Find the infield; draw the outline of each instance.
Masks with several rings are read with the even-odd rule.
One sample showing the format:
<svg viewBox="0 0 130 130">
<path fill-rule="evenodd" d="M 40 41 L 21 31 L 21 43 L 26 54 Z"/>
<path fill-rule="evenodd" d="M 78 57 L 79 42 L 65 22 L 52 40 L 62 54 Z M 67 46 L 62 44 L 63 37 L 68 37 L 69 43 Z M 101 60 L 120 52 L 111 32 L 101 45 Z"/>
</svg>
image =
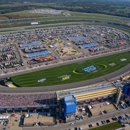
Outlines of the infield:
<svg viewBox="0 0 130 130">
<path fill-rule="evenodd" d="M 124 52 L 126 53 L 121 53 L 103 57 L 90 60 L 87 60 L 83 62 L 70 64 L 62 66 L 44 70 L 39 71 L 25 74 L 17 76 L 15 76 L 11 78 L 14 83 L 19 86 L 24 87 L 28 87 L 49 86 L 53 85 L 66 84 L 71 83 L 78 82 L 91 79 L 105 75 L 113 72 L 122 68 L 130 63 L 130 52 Z M 97 71 L 91 72 L 90 73 L 86 72 L 85 72 L 81 69 L 83 68 L 94 65 L 96 68 L 97 66 Z M 38 80 L 43 79 L 47 79 L 43 82 L 40 82 L 39 84 Z M 127 59 L 125 61 L 121 61 L 122 57 L 123 58 Z M 111 63 L 115 63 L 115 66 L 110 66 Z M 61 78 L 58 77 L 63 77 L 63 79 Z M 69 79 L 68 77 L 69 74 Z M 77 73 L 74 73 L 75 72 Z"/>
</svg>

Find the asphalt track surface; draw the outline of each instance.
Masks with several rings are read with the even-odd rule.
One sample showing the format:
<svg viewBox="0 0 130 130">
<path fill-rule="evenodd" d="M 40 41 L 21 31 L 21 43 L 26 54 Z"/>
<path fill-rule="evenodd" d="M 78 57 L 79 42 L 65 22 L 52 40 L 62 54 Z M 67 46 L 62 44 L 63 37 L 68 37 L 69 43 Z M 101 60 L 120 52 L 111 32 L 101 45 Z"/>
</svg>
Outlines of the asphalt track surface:
<svg viewBox="0 0 130 130">
<path fill-rule="evenodd" d="M 127 72 L 130 71 L 130 64 L 121 69 L 110 74 L 100 77 L 89 80 L 78 82 L 69 84 L 59 85 L 52 86 L 42 87 L 29 87 L 25 88 L 19 87 L 15 89 L 11 88 L 6 88 L 8 87 L 2 88 L 1 87 L 0 92 L 3 93 L 29 93 L 44 92 L 48 92 L 62 90 L 73 88 L 82 87 L 88 85 L 94 84 L 105 81 L 109 82 L 109 80 L 118 76 L 122 75 L 122 74 Z"/>
<path fill-rule="evenodd" d="M 41 29 L 39 27 L 43 28 L 41 27 L 45 28 L 43 27 L 49 27 L 49 25 L 51 29 L 52 27 L 50 26 L 57 27 L 55 26 L 60 26 L 75 25 L 101 25 L 113 27 L 117 27 L 121 29 L 130 30 L 130 27 L 126 26 L 128 27 L 124 26 L 122 26 L 111 24 L 110 24 L 103 22 L 63 22 L 65 23 L 60 23 L 50 24 L 52 23 L 48 24 L 37 25 L 31 26 L 32 25 L 28 26 L 15 27 L 5 28 L 1 28 L 0 31 L 9 31 L 9 30 L 13 31 L 11 30 L 16 31 L 22 30 L 20 31 L 28 29 L 26 30 L 33 30 L 33 28 L 36 29 L 36 28 Z M 1 32 L 4 33 L 8 33 L 6 32 Z"/>
<path fill-rule="evenodd" d="M 47 86 L 39 87 L 32 87 L 24 88 L 20 87 L 15 89 L 6 87 L 1 87 L 0 89 L 0 93 L 29 93 L 44 92 L 48 92 L 62 90 L 68 89 L 72 88 L 81 87 L 88 85 L 94 84 L 105 81 L 109 81 L 109 79 L 111 79 L 121 75 L 129 71 L 130 71 L 130 64 L 121 69 L 110 74 L 102 76 L 102 77 L 95 78 L 90 80 L 83 81 L 74 83 L 61 85 L 49 86 L 45 87 Z M 76 62 L 79 62 L 87 59 L 91 59 L 100 57 L 114 54 L 119 53 L 119 50 L 118 52 L 114 52 L 102 55 L 98 55 L 98 56 L 91 57 L 84 59 L 79 59 L 75 61 L 71 61 L 58 64 L 50 65 L 52 66 L 47 66 L 43 68 L 38 68 L 34 70 L 30 70 L 22 72 L 11 74 L 9 74 L 1 76 L 0 77 L 1 78 L 12 77 L 10 76 L 18 75 L 30 72 L 37 71 L 43 69 L 51 68 L 53 67 L 60 66 Z M 130 30 L 130 28 L 125 27 L 121 26 L 113 25 L 110 27 L 116 27 L 127 30 Z M 103 25 L 107 26 L 107 24 L 98 23 L 98 24 L 95 25 Z M 80 23 L 83 24 L 89 24 L 85 22 L 82 22 L 84 23 Z M 122 52 L 124 52 L 127 50 L 122 50 Z M 52 24 L 55 25 L 55 26 L 60 24 Z M 94 24 L 92 23 L 91 23 L 92 25 Z M 108 26 L 110 26 L 109 23 Z"/>
</svg>

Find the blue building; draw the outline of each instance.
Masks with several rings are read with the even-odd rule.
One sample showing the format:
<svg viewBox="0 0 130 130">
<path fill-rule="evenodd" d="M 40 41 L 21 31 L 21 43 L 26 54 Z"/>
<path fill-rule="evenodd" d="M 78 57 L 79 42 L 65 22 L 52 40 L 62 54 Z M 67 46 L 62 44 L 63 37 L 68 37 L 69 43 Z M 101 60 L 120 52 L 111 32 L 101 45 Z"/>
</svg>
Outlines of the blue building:
<svg viewBox="0 0 130 130">
<path fill-rule="evenodd" d="M 76 111 L 76 98 L 72 95 L 64 97 L 64 117 L 66 118 L 68 116 L 75 115 Z"/>
</svg>

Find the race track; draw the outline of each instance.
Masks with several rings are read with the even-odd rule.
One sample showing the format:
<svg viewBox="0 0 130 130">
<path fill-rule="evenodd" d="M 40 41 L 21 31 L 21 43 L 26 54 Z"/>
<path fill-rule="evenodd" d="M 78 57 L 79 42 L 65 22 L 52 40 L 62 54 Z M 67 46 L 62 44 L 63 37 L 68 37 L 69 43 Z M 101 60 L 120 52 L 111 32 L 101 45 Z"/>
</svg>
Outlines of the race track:
<svg viewBox="0 0 130 130">
<path fill-rule="evenodd" d="M 40 87 L 21 88 L 20 87 L 15 89 L 13 89 L 5 87 L 1 87 L 0 92 L 1 93 L 30 93 L 43 92 L 47 92 L 61 90 L 73 88 L 80 87 L 92 84 L 94 84 L 105 81 L 109 81 L 111 79 L 121 75 L 129 71 L 130 71 L 130 64 L 125 67 L 119 70 L 107 75 L 93 79 L 80 82 L 73 83 L 69 84 L 59 85 L 54 86 Z M 1 74 L 0 78 L 12 77 L 11 76 L 22 74 L 29 72 L 36 71 L 38 70 L 50 68 L 63 65 L 72 63 L 77 62 L 84 60 L 86 60 L 84 59 L 78 59 L 78 60 L 66 62 L 65 63 L 55 64 L 53 65 L 35 69 L 30 71 L 30 70 L 17 73 L 2 75 Z M 124 26 L 111 25 L 109 24 L 108 26 L 121 28 L 121 29 L 123 28 L 125 30 L 130 30 L 130 28 L 122 27 Z M 119 52 L 119 51 L 117 52 L 113 52 L 108 54 L 104 54 L 104 56 L 110 55 L 118 53 L 120 53 L 121 51 Z M 96 56 L 87 58 L 86 59 L 89 59 L 101 57 L 101 55 Z M 103 23 L 98 23 L 95 25 L 104 25 Z M 123 53 L 124 52 L 129 50 L 122 50 Z M 87 23 L 80 23 L 83 24 L 89 24 Z M 105 24 L 106 27 L 108 25 L 106 24 Z M 93 24 L 92 22 L 91 24 Z M 55 23 L 54 25 L 56 25 Z M 59 25 L 58 23 L 57 25 Z"/>
</svg>

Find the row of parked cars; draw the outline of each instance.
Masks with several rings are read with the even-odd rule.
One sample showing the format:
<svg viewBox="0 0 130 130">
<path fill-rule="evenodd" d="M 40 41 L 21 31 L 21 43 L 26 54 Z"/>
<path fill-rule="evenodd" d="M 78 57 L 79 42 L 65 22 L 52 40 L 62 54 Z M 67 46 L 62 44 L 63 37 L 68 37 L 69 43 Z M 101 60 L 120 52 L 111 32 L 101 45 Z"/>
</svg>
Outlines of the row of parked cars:
<svg viewBox="0 0 130 130">
<path fill-rule="evenodd" d="M 29 53 L 39 52 L 43 51 L 47 51 L 46 47 L 42 45 L 38 46 L 33 46 L 20 49 L 23 51 L 23 52 L 28 54 Z"/>
<path fill-rule="evenodd" d="M 9 122 L 9 120 L 1 120 L 0 123 L 2 125 L 7 126 L 7 125 Z"/>
<path fill-rule="evenodd" d="M 112 120 L 115 121 L 119 121 L 120 122 L 130 119 L 130 116 L 127 114 L 124 115 L 116 117 L 113 117 Z"/>
<path fill-rule="evenodd" d="M 117 121 L 121 123 L 122 125 L 125 124 L 129 124 L 130 126 L 130 123 L 126 121 L 129 119 L 130 119 L 130 115 L 128 114 L 127 114 L 120 116 L 116 117 L 116 116 L 111 118 L 113 122 L 114 121 Z M 101 124 L 107 124 L 111 122 L 108 118 L 107 120 L 103 120 L 102 119 Z M 74 127 L 76 128 L 72 128 L 75 130 L 82 130 L 82 127 Z M 89 124 L 88 127 L 91 128 L 95 125 L 92 124 Z M 80 120 L 81 118 L 79 116 L 76 116 L 76 120 Z M 100 125 L 97 121 L 96 126 L 100 126 Z M 71 125 L 75 124 L 73 123 L 69 124 Z M 67 130 L 71 130 L 73 129 L 69 129 Z M 83 119 L 85 118 L 82 118 L 82 120 Z"/>
<path fill-rule="evenodd" d="M 1 71 L 2 70 L 7 68 L 11 68 L 19 66 L 23 66 L 23 63 L 21 63 L 18 61 L 10 61 L 12 62 L 1 63 L 0 66 Z"/>
<path fill-rule="evenodd" d="M 83 116 L 76 116 L 75 119 L 78 120 L 86 118 L 82 115 Z"/>
<path fill-rule="evenodd" d="M 99 47 L 89 48 L 88 51 L 91 52 L 96 52 L 101 51 L 105 49 L 105 47 L 101 46 Z"/>
<path fill-rule="evenodd" d="M 105 124 L 110 123 L 110 120 L 108 118 L 107 120 L 103 120 L 102 119 L 101 124 Z M 93 124 L 89 124 L 88 127 L 91 128 L 93 127 Z M 97 121 L 96 126 L 99 126 L 99 123 Z"/>
<path fill-rule="evenodd" d="M 74 130 L 83 130 L 82 127 L 75 127 Z M 72 130 L 70 129 L 69 129 L 67 130 Z"/>
<path fill-rule="evenodd" d="M 104 124 L 110 123 L 110 122 L 109 118 L 108 120 L 102 120 L 101 123 Z M 82 127 L 75 127 L 74 130 L 82 130 Z M 91 128 L 93 127 L 93 124 L 89 124 L 88 127 Z M 77 116 L 76 119 L 80 120 L 80 117 Z M 97 126 L 99 126 L 99 123 L 96 123 Z M 72 126 L 74 123 L 71 123 Z M 67 129 L 70 130 L 72 129 Z"/>
<path fill-rule="evenodd" d="M 16 59 L 16 54 L 13 52 L 9 52 L 11 53 L 0 54 L 0 62 L 10 60 Z"/>
<path fill-rule="evenodd" d="M 6 46 L 8 47 L 0 48 L 0 52 L 8 52 L 12 50 L 12 47 L 10 46 Z"/>
</svg>

